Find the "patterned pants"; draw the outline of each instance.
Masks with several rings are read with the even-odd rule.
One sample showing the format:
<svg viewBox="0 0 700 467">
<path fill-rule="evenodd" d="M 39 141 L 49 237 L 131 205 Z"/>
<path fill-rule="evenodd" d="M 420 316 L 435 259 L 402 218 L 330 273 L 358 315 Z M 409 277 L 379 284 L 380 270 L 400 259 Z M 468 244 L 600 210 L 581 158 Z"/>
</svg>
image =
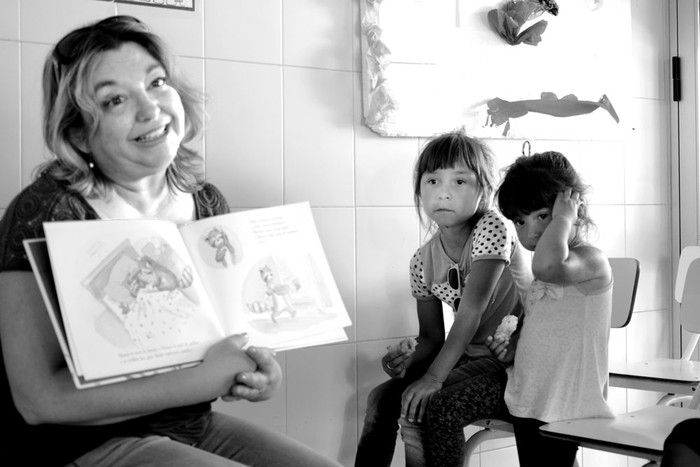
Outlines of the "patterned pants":
<svg viewBox="0 0 700 467">
<path fill-rule="evenodd" d="M 506 382 L 505 365 L 494 358 L 461 359 L 445 381 L 442 389 L 432 396 L 422 430 L 423 446 L 426 466 L 463 467 L 465 442 L 463 428 L 478 419 L 497 417 L 509 417 L 503 399 Z"/>
<path fill-rule="evenodd" d="M 424 465 L 440 467 L 461 467 L 463 463 L 465 441 L 463 431 L 464 427 L 477 420 L 490 417 L 507 417 L 507 412 L 503 399 L 506 380 L 505 365 L 494 358 L 486 357 L 474 359 L 463 357 L 452 370 L 441 390 L 432 395 L 423 424 L 418 426 L 401 419 L 401 433 L 406 450 L 406 467 L 415 467 Z M 376 387 L 369 395 L 363 430 L 359 442 L 355 467 L 386 467 L 391 464 L 394 452 L 401 404 L 401 396 L 404 390 L 417 376 L 409 375 L 403 379 L 392 379 Z"/>
</svg>

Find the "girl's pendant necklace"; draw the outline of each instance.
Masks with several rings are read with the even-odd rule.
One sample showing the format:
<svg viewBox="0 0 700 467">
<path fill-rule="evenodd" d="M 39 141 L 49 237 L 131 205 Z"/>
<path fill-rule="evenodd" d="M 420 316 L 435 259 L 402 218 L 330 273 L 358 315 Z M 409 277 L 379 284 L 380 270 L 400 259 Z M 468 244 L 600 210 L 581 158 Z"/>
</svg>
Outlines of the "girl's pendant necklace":
<svg viewBox="0 0 700 467">
<path fill-rule="evenodd" d="M 441 233 L 440 240 L 443 249 L 447 256 L 455 263 L 459 263 L 461 260 L 464 248 L 471 233 L 470 230 L 461 234 L 452 233 L 453 231 L 447 228 L 439 227 Z"/>
</svg>

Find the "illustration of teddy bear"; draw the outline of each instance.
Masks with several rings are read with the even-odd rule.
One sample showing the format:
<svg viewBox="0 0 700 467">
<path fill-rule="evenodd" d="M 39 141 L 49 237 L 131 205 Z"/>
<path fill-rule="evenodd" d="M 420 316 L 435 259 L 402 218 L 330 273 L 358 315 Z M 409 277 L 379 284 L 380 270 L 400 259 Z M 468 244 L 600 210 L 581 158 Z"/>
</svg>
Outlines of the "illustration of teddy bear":
<svg viewBox="0 0 700 467">
<path fill-rule="evenodd" d="M 215 257 L 216 262 L 221 264 L 227 268 L 229 264 L 227 258 L 229 258 L 232 263 L 236 263 L 236 253 L 235 249 L 229 240 L 227 235 L 220 227 L 214 227 L 206 236 L 205 241 L 216 250 Z"/>
<path fill-rule="evenodd" d="M 266 265 L 259 269 L 261 278 L 265 284 L 266 288 L 266 293 L 271 300 L 271 305 L 272 311 L 271 318 L 273 322 L 277 323 L 276 318 L 284 312 L 288 312 L 293 317 L 297 314 L 291 302 L 290 294 L 300 289 L 299 281 L 295 280 L 290 283 L 283 283 L 277 282 L 274 274 L 269 266 Z"/>
</svg>

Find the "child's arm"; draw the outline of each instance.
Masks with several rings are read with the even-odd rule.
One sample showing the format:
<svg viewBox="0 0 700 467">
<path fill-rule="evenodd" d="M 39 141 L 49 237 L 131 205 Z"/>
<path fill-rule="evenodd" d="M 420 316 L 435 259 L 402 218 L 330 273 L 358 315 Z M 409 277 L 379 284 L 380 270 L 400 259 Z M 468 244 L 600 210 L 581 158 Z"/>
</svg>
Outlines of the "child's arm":
<svg viewBox="0 0 700 467">
<path fill-rule="evenodd" d="M 392 377 L 403 377 L 410 366 L 413 371 L 424 371 L 445 342 L 445 332 L 441 301 L 434 298 L 430 300 L 416 300 L 419 325 L 419 333 L 415 350 L 411 353 L 407 353 L 398 348 L 390 348 L 382 359 L 382 367 L 387 374 Z"/>
<path fill-rule="evenodd" d="M 479 325 L 483 313 L 486 308 L 501 275 L 506 265 L 505 261 L 499 260 L 485 259 L 474 262 L 462 295 L 460 307 L 444 345 L 424 376 L 419 379 L 408 387 L 403 394 L 401 415 L 411 421 L 421 422 L 429 397 L 436 391 L 442 388 L 443 383 L 473 337 Z"/>
<path fill-rule="evenodd" d="M 611 273 L 607 259 L 601 251 L 593 247 L 586 246 L 573 249 L 569 249 L 569 242 L 577 219 L 580 202 L 578 193 L 572 193 L 570 188 L 557 195 L 552 211 L 552 219 L 540 238 L 537 244 L 532 262 L 532 267 L 535 278 L 550 283 L 580 283 L 595 281 L 590 283 L 592 288 L 608 284 L 611 279 Z"/>
</svg>

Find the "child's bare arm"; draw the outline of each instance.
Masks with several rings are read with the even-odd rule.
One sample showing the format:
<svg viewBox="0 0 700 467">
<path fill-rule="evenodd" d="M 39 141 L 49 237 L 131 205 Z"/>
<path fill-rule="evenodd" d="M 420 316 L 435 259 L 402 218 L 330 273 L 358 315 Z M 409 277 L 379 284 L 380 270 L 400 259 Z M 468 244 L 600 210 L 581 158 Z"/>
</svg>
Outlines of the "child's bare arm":
<svg viewBox="0 0 700 467">
<path fill-rule="evenodd" d="M 560 278 L 555 282 L 560 282 L 562 274 L 569 274 L 577 269 L 576 258 L 570 258 L 569 242 L 578 216 L 579 198 L 577 193 L 572 194 L 570 188 L 566 191 L 558 194 L 551 212 L 551 221 L 541 236 L 536 247 L 532 262 L 532 266 L 535 277 L 546 282 L 553 282 L 552 278 Z"/>
<path fill-rule="evenodd" d="M 481 260 L 474 262 L 463 292 L 460 307 L 445 343 L 440 352 L 428 370 L 428 376 L 439 382 L 443 382 L 474 336 L 477 330 L 483 314 L 497 284 L 499 278 L 505 267 L 505 261 L 497 260 Z"/>
<path fill-rule="evenodd" d="M 551 213 L 552 217 L 551 221 L 538 241 L 532 261 L 532 268 L 535 278 L 549 283 L 581 283 L 589 281 L 599 280 L 602 285 L 609 283 L 611 276 L 606 256 L 596 248 L 588 246 L 583 246 L 572 249 L 569 248 L 569 243 L 576 227 L 580 202 L 578 193 L 572 193 L 570 188 L 558 194 Z"/>
<path fill-rule="evenodd" d="M 505 267 L 505 261 L 495 260 L 480 260 L 473 263 L 471 271 L 463 292 L 460 307 L 445 343 L 437 356 L 433 361 L 425 375 L 407 388 L 402 397 L 402 416 L 411 421 L 421 422 L 426 405 L 427 400 L 433 393 L 441 388 L 442 384 L 476 332 L 483 313 L 495 289 L 498 280 Z"/>
</svg>

